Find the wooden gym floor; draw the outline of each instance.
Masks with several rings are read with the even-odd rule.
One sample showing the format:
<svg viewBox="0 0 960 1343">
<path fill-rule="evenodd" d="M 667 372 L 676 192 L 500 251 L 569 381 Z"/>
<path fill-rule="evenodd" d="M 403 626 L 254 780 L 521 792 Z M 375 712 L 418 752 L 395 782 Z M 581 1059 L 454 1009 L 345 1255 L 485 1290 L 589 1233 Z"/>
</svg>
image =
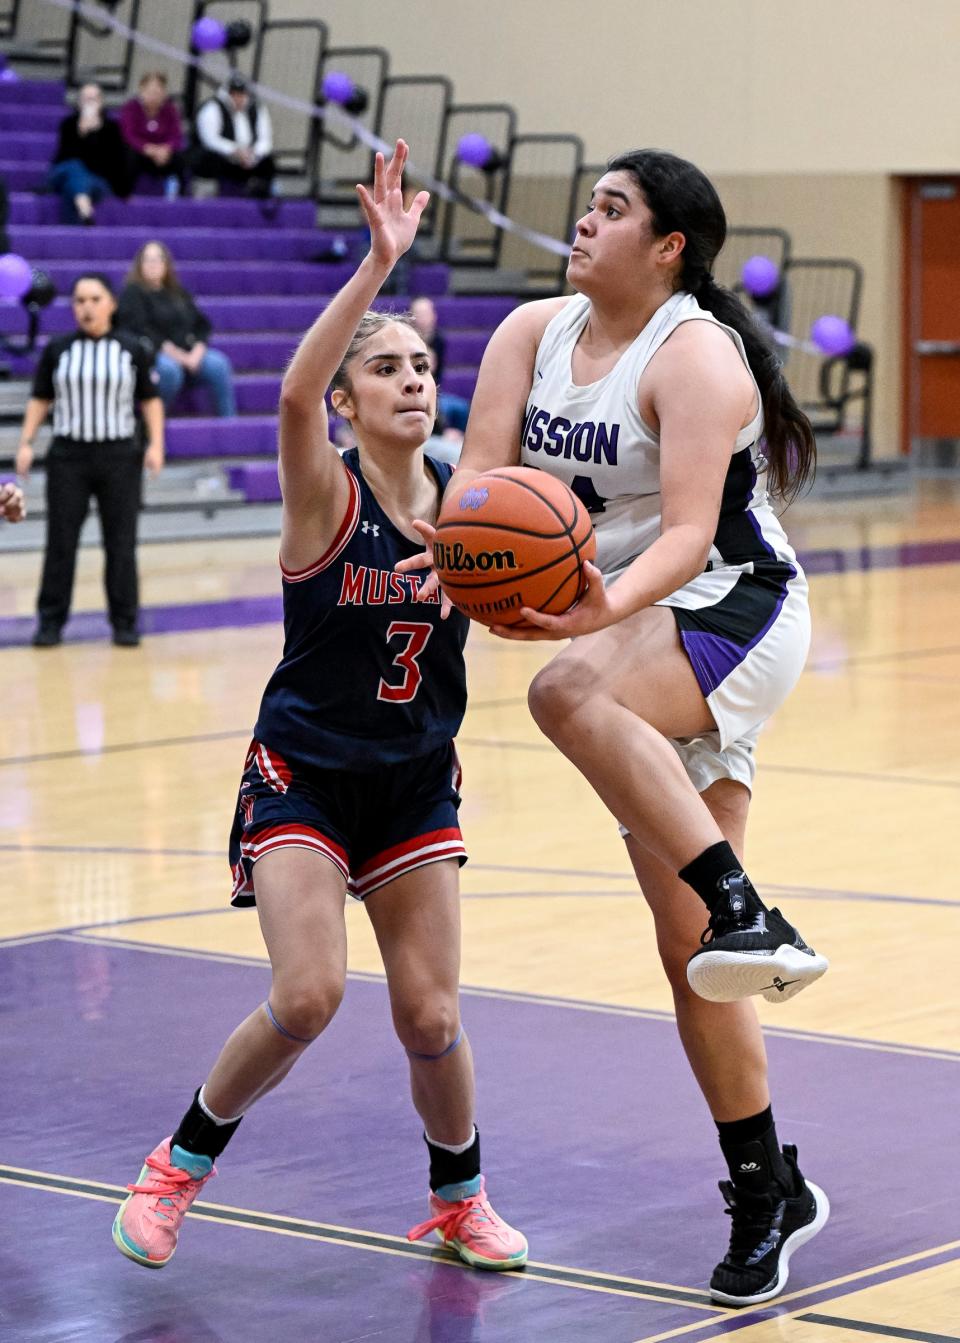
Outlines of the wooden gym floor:
<svg viewBox="0 0 960 1343">
<path fill-rule="evenodd" d="M 532 1265 L 523 1275 L 479 1276 L 402 1238 L 423 1213 L 424 1162 L 373 940 L 362 908 L 348 907 L 351 983 L 345 1006 L 327 1035 L 240 1132 L 175 1261 L 160 1275 L 141 1274 L 109 1244 L 112 1211 L 145 1152 L 169 1130 L 228 1030 L 265 994 L 264 954 L 254 914 L 229 910 L 225 844 L 241 765 L 263 685 L 281 650 L 275 540 L 244 540 L 141 547 L 146 636 L 140 650 L 113 649 L 102 634 L 99 551 L 83 551 L 67 644 L 51 651 L 28 647 L 40 556 L 0 550 L 0 843 L 6 874 L 0 893 L 0 1047 L 7 1102 L 0 1107 L 0 1179 L 5 1217 L 0 1332 L 11 1340 L 210 1343 L 284 1336 L 442 1343 L 636 1343 L 740 1335 L 750 1343 L 960 1340 L 960 1208 L 954 1171 L 960 1090 L 960 996 L 949 950 L 960 944 L 960 884 L 954 847 L 960 808 L 960 486 L 940 481 L 897 499 L 801 503 L 786 520 L 811 575 L 815 641 L 801 685 L 764 734 L 747 851 L 752 877 L 833 961 L 827 978 L 781 1009 L 763 1004 L 779 1130 L 835 1205 L 828 1228 L 795 1258 L 786 1295 L 766 1308 L 737 1313 L 710 1305 L 704 1289 L 728 1234 L 714 1182 L 724 1175 L 712 1127 L 682 1060 L 644 904 L 633 884 L 615 825 L 572 769 L 539 736 L 525 709 L 525 686 L 550 649 L 503 644 L 475 628 L 468 643 L 471 703 L 459 743 L 464 767 L 464 1013 L 477 1056 L 485 1162 L 496 1204 L 530 1236 Z"/>
</svg>

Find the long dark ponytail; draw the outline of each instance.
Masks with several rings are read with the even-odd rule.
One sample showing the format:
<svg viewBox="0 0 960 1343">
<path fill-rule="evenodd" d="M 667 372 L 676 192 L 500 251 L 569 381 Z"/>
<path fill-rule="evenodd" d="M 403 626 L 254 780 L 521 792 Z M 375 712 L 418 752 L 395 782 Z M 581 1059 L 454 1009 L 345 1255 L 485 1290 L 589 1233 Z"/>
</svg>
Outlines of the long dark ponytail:
<svg viewBox="0 0 960 1343">
<path fill-rule="evenodd" d="M 709 179 L 691 163 L 663 150 L 634 150 L 609 160 L 608 171 L 627 171 L 634 177 L 652 214 L 652 226 L 656 237 L 679 231 L 686 238 L 678 287 L 695 295 L 698 304 L 740 335 L 762 398 L 769 492 L 787 502 L 796 497 L 815 470 L 816 446 L 812 427 L 788 387 L 775 346 L 733 292 L 717 284 L 710 269 L 726 237 L 726 219 L 718 194 Z"/>
</svg>

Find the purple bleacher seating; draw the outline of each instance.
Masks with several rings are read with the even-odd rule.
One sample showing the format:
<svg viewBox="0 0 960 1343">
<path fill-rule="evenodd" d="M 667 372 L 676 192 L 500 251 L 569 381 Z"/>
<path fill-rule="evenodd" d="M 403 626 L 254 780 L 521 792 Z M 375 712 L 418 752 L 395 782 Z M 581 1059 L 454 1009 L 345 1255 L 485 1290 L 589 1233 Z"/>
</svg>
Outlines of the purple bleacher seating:
<svg viewBox="0 0 960 1343">
<path fill-rule="evenodd" d="M 41 191 L 44 186 L 48 165 L 47 160 L 28 163 L 4 159 L 0 159 L 0 177 L 5 183 L 9 192 L 18 191 Z"/>
<path fill-rule="evenodd" d="M 171 419 L 166 426 L 167 455 L 172 460 L 245 457 L 276 457 L 276 415 L 250 415 L 227 419 L 208 418 L 204 417 Z"/>
<path fill-rule="evenodd" d="M 315 207 L 309 200 L 281 200 L 273 218 L 266 219 L 260 202 L 246 199 L 240 200 L 198 199 L 183 197 L 175 201 L 139 198 L 135 195 L 127 201 L 108 199 L 101 202 L 98 208 L 98 226 L 146 227 L 166 232 L 175 228 L 214 228 L 218 229 L 253 228 L 271 229 L 275 235 L 285 228 L 314 229 Z M 10 199 L 10 224 L 17 225 L 59 224 L 59 207 L 56 198 L 25 192 L 13 192 Z M 314 234 L 320 247 L 326 235 L 318 231 Z"/>
<path fill-rule="evenodd" d="M 3 138 L 3 150 L 5 157 L 21 161 L 49 161 L 52 152 L 56 145 L 56 137 L 48 130 L 24 129 L 24 124 L 28 123 L 29 113 L 22 115 L 20 126 L 15 130 L 5 130 Z M 62 115 L 66 115 L 65 108 Z"/>
<path fill-rule="evenodd" d="M 233 361 L 239 414 L 233 419 L 214 419 L 208 392 L 198 387 L 184 389 L 167 424 L 170 460 L 230 460 L 231 483 L 250 500 L 279 499 L 276 465 L 277 410 L 282 374 L 299 339 L 351 273 L 353 263 L 316 261 L 344 231 L 318 230 L 314 202 L 280 198 L 269 203 L 229 194 L 171 200 L 140 192 L 126 201 L 109 198 L 99 203 L 94 228 L 65 227 L 59 221 L 59 200 L 42 190 L 60 121 L 68 109 L 62 84 L 25 81 L 0 87 L 0 169 L 10 192 L 10 247 L 50 274 L 60 295 L 42 314 L 39 351 L 50 337 L 73 330 L 68 288 L 83 269 L 99 269 L 121 286 L 136 249 L 149 238 L 160 238 L 171 247 L 181 279 L 214 324 L 211 342 Z M 471 396 L 480 359 L 492 328 L 516 305 L 510 297 L 449 295 L 447 267 L 423 263 L 410 267 L 404 295 L 386 295 L 374 303 L 380 311 L 404 311 L 417 293 L 434 295 L 448 345 L 444 390 Z M 21 341 L 28 323 L 21 304 L 0 300 L 0 333 Z M 15 372 L 27 376 L 35 365 L 37 353 L 15 359 Z"/>
<path fill-rule="evenodd" d="M 66 92 L 65 84 L 60 81 L 35 81 L 22 79 L 15 82 L 0 84 L 0 104 L 15 107 L 25 104 L 41 104 L 54 105 L 66 110 L 65 96 Z"/>
<path fill-rule="evenodd" d="M 281 493 L 276 462 L 251 462 L 238 464 L 229 468 L 228 481 L 230 488 L 241 491 L 248 502 L 272 502 L 281 500 Z"/>
<path fill-rule="evenodd" d="M 45 131 L 49 134 L 51 145 L 59 127 L 60 122 L 69 110 L 63 103 L 49 104 L 31 104 L 27 114 L 20 104 L 0 100 L 0 131 L 5 137 L 9 132 L 23 129 L 25 117 L 29 120 L 30 127 L 34 132 Z"/>
<path fill-rule="evenodd" d="M 38 231 L 35 225 L 12 224 L 9 230 L 12 247 L 37 262 L 66 258 L 128 261 L 145 239 L 160 233 L 172 239 L 171 247 L 178 262 L 190 260 L 258 260 L 306 262 L 322 243 L 322 236 L 313 228 L 292 228 L 279 230 L 267 227 L 248 227 L 242 230 L 227 230 L 221 227 L 176 226 L 162 230 L 155 220 L 130 226 L 120 226 L 98 222 L 94 228 L 80 230 L 74 225 L 52 225 Z"/>
</svg>

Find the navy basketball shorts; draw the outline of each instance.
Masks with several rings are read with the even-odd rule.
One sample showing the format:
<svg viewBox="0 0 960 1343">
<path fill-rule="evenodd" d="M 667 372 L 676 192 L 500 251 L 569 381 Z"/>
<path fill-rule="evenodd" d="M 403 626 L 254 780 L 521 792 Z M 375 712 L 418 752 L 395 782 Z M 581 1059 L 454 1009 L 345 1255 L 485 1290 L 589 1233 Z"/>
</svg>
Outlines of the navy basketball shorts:
<svg viewBox="0 0 960 1343">
<path fill-rule="evenodd" d="M 299 763 L 292 765 L 255 739 L 247 752 L 229 844 L 229 858 L 233 875 L 232 905 L 255 905 L 253 867 L 260 857 L 285 847 L 311 850 L 334 865 L 343 874 L 349 894 L 360 900 L 397 878 L 420 867 L 452 857 L 465 864 L 467 856 L 458 821 L 460 765 L 452 742 L 424 756 L 362 772 L 312 768 Z"/>
</svg>

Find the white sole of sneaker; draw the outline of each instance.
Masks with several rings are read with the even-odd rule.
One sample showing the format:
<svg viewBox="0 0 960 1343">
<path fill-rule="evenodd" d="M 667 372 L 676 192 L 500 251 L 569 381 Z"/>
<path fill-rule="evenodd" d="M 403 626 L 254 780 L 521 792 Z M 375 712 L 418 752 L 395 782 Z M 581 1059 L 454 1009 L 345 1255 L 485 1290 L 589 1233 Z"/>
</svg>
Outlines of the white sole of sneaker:
<svg viewBox="0 0 960 1343">
<path fill-rule="evenodd" d="M 795 1231 L 784 1244 L 779 1261 L 777 1278 L 774 1283 L 763 1291 L 750 1296 L 738 1297 L 712 1289 L 710 1295 L 712 1300 L 721 1304 L 736 1306 L 746 1306 L 762 1303 L 780 1294 L 786 1286 L 789 1276 L 789 1263 L 793 1252 L 816 1236 L 826 1223 L 830 1215 L 830 1203 L 824 1191 L 811 1181 L 805 1181 L 806 1186 L 815 1196 L 817 1207 L 816 1215 L 813 1221 Z"/>
<path fill-rule="evenodd" d="M 822 976 L 829 967 L 829 959 L 817 954 L 810 955 L 784 943 L 772 954 L 757 954 L 722 951 L 706 951 L 696 954 L 687 965 L 687 976 L 690 987 L 701 997 L 712 1002 L 731 1002 L 760 994 L 768 1001 L 778 1003 L 789 1000 Z"/>
<path fill-rule="evenodd" d="M 504 1271 L 518 1269 L 525 1266 L 528 1256 L 528 1250 L 508 1260 L 491 1260 L 475 1254 L 456 1240 L 445 1240 L 440 1230 L 435 1230 L 434 1235 L 445 1248 L 454 1250 L 461 1259 L 470 1266 L 477 1269 L 488 1271 Z"/>
<path fill-rule="evenodd" d="M 171 1259 L 172 1255 L 162 1260 L 151 1260 L 139 1254 L 124 1240 L 120 1230 L 120 1222 L 126 1203 L 126 1199 L 117 1214 L 113 1224 L 112 1233 L 112 1238 L 116 1247 L 122 1254 L 133 1262 L 145 1267 L 153 1269 L 161 1268 Z"/>
</svg>

